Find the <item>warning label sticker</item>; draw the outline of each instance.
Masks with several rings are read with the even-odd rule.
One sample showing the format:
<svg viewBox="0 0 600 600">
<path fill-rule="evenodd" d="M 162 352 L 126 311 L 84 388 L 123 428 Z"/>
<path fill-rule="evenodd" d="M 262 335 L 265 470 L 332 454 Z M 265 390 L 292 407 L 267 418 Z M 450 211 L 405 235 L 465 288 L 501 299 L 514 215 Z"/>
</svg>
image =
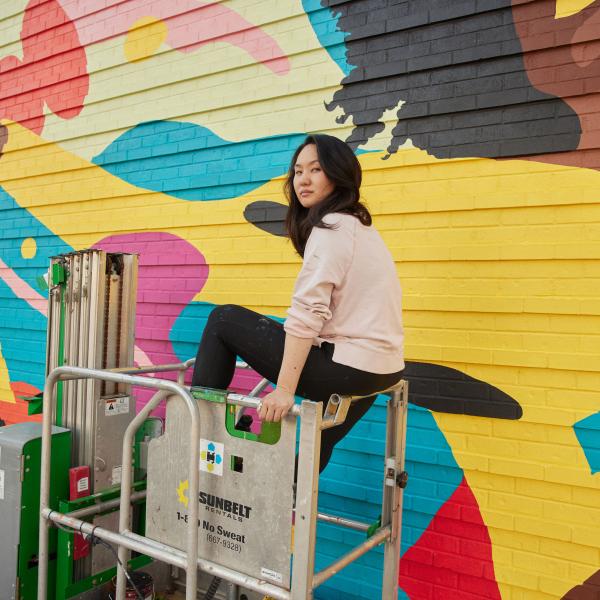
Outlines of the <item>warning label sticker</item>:
<svg viewBox="0 0 600 600">
<path fill-rule="evenodd" d="M 265 578 L 281 584 L 283 580 L 282 574 L 276 571 L 263 567 L 261 567 L 261 575 Z"/>
<path fill-rule="evenodd" d="M 128 395 L 123 397 L 111 398 L 106 399 L 105 410 L 105 415 L 110 416 L 118 414 L 125 414 L 129 412 L 129 399 Z"/>
<path fill-rule="evenodd" d="M 89 490 L 89 478 L 87 477 L 82 477 L 81 479 L 77 480 L 77 491 L 78 493 L 85 492 Z"/>
<path fill-rule="evenodd" d="M 120 465 L 118 466 L 117 466 L 112 469 L 111 478 L 111 485 L 119 484 L 121 483 L 122 475 L 122 466 Z"/>
</svg>

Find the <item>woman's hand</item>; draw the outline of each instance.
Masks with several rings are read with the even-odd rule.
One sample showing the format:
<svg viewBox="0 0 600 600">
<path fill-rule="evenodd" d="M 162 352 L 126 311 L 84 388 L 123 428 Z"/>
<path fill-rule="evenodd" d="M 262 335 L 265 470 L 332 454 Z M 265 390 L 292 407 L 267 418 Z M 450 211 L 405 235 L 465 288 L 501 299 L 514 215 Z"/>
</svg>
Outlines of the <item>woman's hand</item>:
<svg viewBox="0 0 600 600">
<path fill-rule="evenodd" d="M 272 421 L 277 422 L 285 417 L 294 403 L 294 394 L 277 386 L 277 388 L 262 398 L 259 412 L 258 413 L 261 421 Z"/>
</svg>

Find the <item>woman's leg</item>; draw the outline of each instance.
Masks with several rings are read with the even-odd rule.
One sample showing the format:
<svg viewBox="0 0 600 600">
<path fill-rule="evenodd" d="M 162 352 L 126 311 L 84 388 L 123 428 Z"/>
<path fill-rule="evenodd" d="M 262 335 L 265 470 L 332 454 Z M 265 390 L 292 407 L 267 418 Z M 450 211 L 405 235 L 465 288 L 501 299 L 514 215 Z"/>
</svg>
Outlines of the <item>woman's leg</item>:
<svg viewBox="0 0 600 600">
<path fill-rule="evenodd" d="M 238 355 L 256 371 L 271 381 L 276 381 L 282 361 L 285 338 L 285 333 L 281 324 L 260 314 L 240 306 L 232 305 L 224 305 L 214 308 L 208 319 L 198 350 L 192 378 L 192 385 L 224 389 L 228 387 L 234 375 L 236 359 Z"/>
<path fill-rule="evenodd" d="M 258 373 L 272 382 L 276 382 L 280 370 L 285 342 L 285 331 L 280 323 L 243 307 L 232 305 L 224 305 L 215 308 L 210 315 L 199 347 L 192 380 L 192 385 L 226 389 L 232 380 L 237 356 L 243 359 Z M 391 386 L 401 378 L 401 373 L 380 375 L 361 371 L 332 361 L 334 346 L 324 342 L 320 348 L 315 346 L 311 348 L 297 388 L 297 395 L 316 401 L 326 402 L 333 393 L 360 395 L 368 394 Z M 358 401 L 351 406 L 344 424 L 323 431 L 320 470 L 324 469 L 329 460 L 335 444 L 347 434 L 358 420 L 365 414 L 374 401 L 375 396 Z"/>
</svg>

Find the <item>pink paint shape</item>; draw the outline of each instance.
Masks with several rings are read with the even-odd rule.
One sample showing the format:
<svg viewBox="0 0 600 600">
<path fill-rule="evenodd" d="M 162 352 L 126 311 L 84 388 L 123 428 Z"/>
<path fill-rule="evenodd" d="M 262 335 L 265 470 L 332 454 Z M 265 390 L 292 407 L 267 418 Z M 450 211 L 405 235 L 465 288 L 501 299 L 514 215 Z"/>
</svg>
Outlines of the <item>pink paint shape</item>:
<svg viewBox="0 0 600 600">
<path fill-rule="evenodd" d="M 143 364 L 170 364 L 180 362 L 174 352 L 169 338 L 169 334 L 177 318 L 183 309 L 203 287 L 208 277 L 209 269 L 202 254 L 188 242 L 172 234 L 157 232 L 140 233 L 117 235 L 105 238 L 93 246 L 108 252 L 124 252 L 139 254 L 137 305 L 136 314 L 136 345 L 138 349 L 136 361 L 143 360 Z M 138 408 L 146 404 L 153 393 L 149 389 L 135 389 Z M 176 379 L 176 373 L 159 374 L 161 378 Z M 156 413 L 164 417 L 164 408 Z"/>
<path fill-rule="evenodd" d="M 218 2 L 203 3 L 193 0 L 60 0 L 64 10 L 76 24 L 80 39 L 85 46 L 127 33 L 136 21 L 144 17 L 153 17 L 166 22 L 168 30 L 166 43 L 174 49 L 186 53 L 194 52 L 203 45 L 212 42 L 225 42 L 241 48 L 276 74 L 282 75 L 289 72 L 289 60 L 275 40 L 260 28 L 252 24 L 232 9 Z"/>
<path fill-rule="evenodd" d="M 203 288 L 208 278 L 209 268 L 202 254 L 188 242 L 172 234 L 158 232 L 113 235 L 96 243 L 94 247 L 110 252 L 124 252 L 139 254 L 137 307 L 136 312 L 136 364 L 143 365 L 171 364 L 180 362 L 172 347 L 169 337 L 170 332 L 182 311 Z M 254 371 L 238 369 L 230 386 L 232 390 L 241 393 L 250 391 L 262 378 Z M 135 388 L 138 410 L 146 404 L 153 393 L 147 389 Z M 158 377 L 176 380 L 176 373 L 160 373 Z M 154 414 L 164 418 L 164 407 L 160 407 Z M 186 384 L 191 382 L 191 368 L 186 375 Z"/>
<path fill-rule="evenodd" d="M 400 562 L 399 584 L 411 599 L 444 600 L 502 600 L 495 577 L 491 541 L 476 500 L 464 477 L 460 484 L 452 495 L 440 509 L 416 543 L 406 551 Z"/>
<path fill-rule="evenodd" d="M 72 118 L 80 113 L 89 88 L 85 50 L 81 45 L 74 25 L 56 0 L 31 0 L 25 9 L 21 34 L 23 60 L 11 55 L 0 59 L 0 118 L 6 118 L 20 123 L 39 135 L 44 125 L 44 103 L 56 114 L 65 119 Z"/>
<path fill-rule="evenodd" d="M 27 282 L 17 275 L 15 271 L 9 267 L 0 259 L 0 279 L 4 281 L 14 294 L 18 298 L 25 301 L 33 308 L 47 317 L 48 305 L 48 300 L 29 285 Z"/>
</svg>

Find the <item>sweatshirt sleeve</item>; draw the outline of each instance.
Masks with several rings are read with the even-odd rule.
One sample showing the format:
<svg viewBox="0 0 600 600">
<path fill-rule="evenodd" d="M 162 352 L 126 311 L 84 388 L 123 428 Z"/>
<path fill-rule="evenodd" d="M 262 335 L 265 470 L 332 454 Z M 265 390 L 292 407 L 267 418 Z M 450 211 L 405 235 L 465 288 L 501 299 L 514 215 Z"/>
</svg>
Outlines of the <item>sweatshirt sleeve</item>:
<svg viewBox="0 0 600 600">
<path fill-rule="evenodd" d="M 291 305 L 287 312 L 288 316 L 284 324 L 284 330 L 292 335 L 302 338 L 313 338 L 319 335 L 324 325 L 332 316 L 330 306 L 333 289 L 341 283 L 345 276 L 352 259 L 354 247 L 354 227 L 355 217 L 348 219 L 339 219 L 337 223 L 333 221 L 334 226 L 337 225 L 337 229 L 327 229 L 314 227 L 307 242 L 302 269 L 296 281 Z"/>
</svg>

